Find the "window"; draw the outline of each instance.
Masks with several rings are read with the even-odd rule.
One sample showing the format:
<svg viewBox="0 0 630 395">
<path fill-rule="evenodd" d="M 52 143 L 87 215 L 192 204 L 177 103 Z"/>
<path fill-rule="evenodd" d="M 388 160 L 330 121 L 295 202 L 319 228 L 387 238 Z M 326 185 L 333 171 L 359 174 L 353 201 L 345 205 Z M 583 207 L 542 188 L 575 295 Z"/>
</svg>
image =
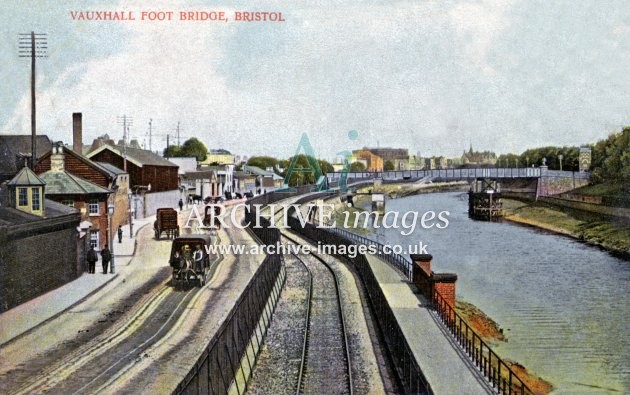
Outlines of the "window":
<svg viewBox="0 0 630 395">
<path fill-rule="evenodd" d="M 28 206 L 28 189 L 26 188 L 18 188 L 18 205 L 21 206 Z"/>
<path fill-rule="evenodd" d="M 99 247 L 99 232 L 98 230 L 94 230 L 90 232 L 90 246 L 95 248 L 96 249 L 100 248 Z"/>
<path fill-rule="evenodd" d="M 32 189 L 32 210 L 37 211 L 41 210 L 40 203 L 40 189 L 37 187 L 33 188 Z"/>
<path fill-rule="evenodd" d="M 89 202 L 88 206 L 89 214 L 92 215 L 98 215 L 99 213 L 99 203 L 98 199 L 91 199 Z"/>
<path fill-rule="evenodd" d="M 74 207 L 74 201 L 70 199 L 65 199 L 60 202 L 64 205 L 75 208 Z"/>
</svg>

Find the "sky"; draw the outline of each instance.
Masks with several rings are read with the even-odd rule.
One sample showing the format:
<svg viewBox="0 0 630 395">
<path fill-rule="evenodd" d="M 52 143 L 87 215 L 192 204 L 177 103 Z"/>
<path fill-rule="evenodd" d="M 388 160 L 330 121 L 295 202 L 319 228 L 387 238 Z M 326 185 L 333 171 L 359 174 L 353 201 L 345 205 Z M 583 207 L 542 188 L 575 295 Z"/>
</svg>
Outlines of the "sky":
<svg viewBox="0 0 630 395">
<path fill-rule="evenodd" d="M 106 133 L 118 140 L 122 137 L 121 115 L 131 116 L 130 136 L 148 147 L 149 119 L 152 126 L 151 149 L 161 151 L 179 123 L 181 143 L 191 136 L 201 139 L 209 148 L 225 148 L 239 155 L 267 155 L 287 157 L 295 153 L 301 135 L 306 132 L 317 156 L 332 159 L 338 152 L 371 146 L 408 148 L 411 154 L 457 156 L 469 148 L 507 153 L 548 145 L 577 145 L 594 142 L 630 124 L 630 4 L 625 0 L 588 0 L 334 1 L 264 1 L 253 3 L 226 1 L 2 1 L 0 5 L 0 134 L 30 134 L 30 60 L 18 57 L 18 33 L 47 33 L 48 57 L 37 60 L 37 134 L 72 143 L 72 112 L 83 112 L 83 139 L 85 144 Z M 73 21 L 72 11 L 107 11 L 133 12 L 135 21 Z M 281 12 L 285 22 L 236 22 L 233 13 L 241 11 Z M 225 11 L 228 21 L 180 21 L 179 11 Z M 140 21 L 142 11 L 173 11 L 172 21 Z M 357 131 L 357 139 L 349 139 L 349 131 Z"/>
</svg>

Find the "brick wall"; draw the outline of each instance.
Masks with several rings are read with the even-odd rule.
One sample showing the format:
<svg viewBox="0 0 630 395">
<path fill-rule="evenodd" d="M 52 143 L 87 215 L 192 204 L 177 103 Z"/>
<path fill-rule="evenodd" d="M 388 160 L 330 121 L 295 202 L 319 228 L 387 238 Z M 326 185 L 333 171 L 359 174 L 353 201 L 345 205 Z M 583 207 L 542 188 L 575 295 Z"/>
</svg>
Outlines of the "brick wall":
<svg viewBox="0 0 630 395">
<path fill-rule="evenodd" d="M 434 290 L 440 293 L 444 299 L 451 307 L 455 307 L 456 297 L 456 285 L 455 287 L 456 275 L 453 279 L 451 274 L 446 274 L 448 278 L 442 274 L 434 274 L 433 282 Z"/>
<path fill-rule="evenodd" d="M 437 291 L 451 307 L 455 307 L 456 295 L 456 285 L 457 275 L 452 273 L 437 273 L 433 272 L 431 266 L 432 256 L 429 254 L 411 254 L 411 259 L 414 263 L 412 275 L 413 275 L 413 282 L 424 296 L 431 300 L 433 299 L 433 292 Z"/>
<path fill-rule="evenodd" d="M 18 225 L 0 230 L 0 313 L 60 286 L 78 277 L 81 273 L 81 268 L 77 264 L 77 252 L 79 240 L 76 228 L 79 223 L 78 216 L 70 216 L 68 219 L 43 232 L 36 228 L 18 232 L 14 230 L 24 229 L 24 225 Z"/>
</svg>

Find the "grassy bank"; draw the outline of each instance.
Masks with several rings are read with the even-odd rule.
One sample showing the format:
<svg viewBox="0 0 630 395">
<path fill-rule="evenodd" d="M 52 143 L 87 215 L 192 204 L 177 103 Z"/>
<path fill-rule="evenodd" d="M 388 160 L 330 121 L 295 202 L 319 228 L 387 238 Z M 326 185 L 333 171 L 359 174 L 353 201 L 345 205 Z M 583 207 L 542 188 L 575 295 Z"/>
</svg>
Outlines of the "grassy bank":
<svg viewBox="0 0 630 395">
<path fill-rule="evenodd" d="M 536 227 L 557 233 L 567 235 L 607 250 L 615 254 L 626 258 L 630 258 L 630 224 L 601 217 L 597 215 L 564 208 L 560 208 L 540 203 L 525 203 L 517 201 L 504 199 L 505 218 L 511 221 Z"/>
</svg>

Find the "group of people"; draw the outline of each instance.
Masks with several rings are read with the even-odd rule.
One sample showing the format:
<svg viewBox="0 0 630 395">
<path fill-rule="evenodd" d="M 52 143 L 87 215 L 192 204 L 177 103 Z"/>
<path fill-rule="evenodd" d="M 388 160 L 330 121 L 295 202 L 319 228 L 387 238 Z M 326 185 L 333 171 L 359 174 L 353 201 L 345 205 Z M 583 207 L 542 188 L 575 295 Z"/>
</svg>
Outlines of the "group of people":
<svg viewBox="0 0 630 395">
<path fill-rule="evenodd" d="M 181 251 L 176 251 L 171 259 L 171 266 L 178 269 L 183 270 L 199 269 L 203 268 L 203 260 L 204 256 L 201 245 L 197 245 L 195 250 L 191 253 L 190 246 L 187 244 L 182 247 Z"/>
<path fill-rule="evenodd" d="M 95 273 L 95 267 L 98 260 L 98 255 L 94 247 L 92 245 L 87 253 L 86 259 L 88 266 L 88 273 L 92 274 Z M 104 247 L 101 251 L 100 250 L 103 274 L 107 274 L 110 262 L 112 258 L 112 254 L 107 243 Z M 117 232 L 119 243 L 122 243 L 123 230 L 121 225 L 119 225 Z"/>
</svg>

